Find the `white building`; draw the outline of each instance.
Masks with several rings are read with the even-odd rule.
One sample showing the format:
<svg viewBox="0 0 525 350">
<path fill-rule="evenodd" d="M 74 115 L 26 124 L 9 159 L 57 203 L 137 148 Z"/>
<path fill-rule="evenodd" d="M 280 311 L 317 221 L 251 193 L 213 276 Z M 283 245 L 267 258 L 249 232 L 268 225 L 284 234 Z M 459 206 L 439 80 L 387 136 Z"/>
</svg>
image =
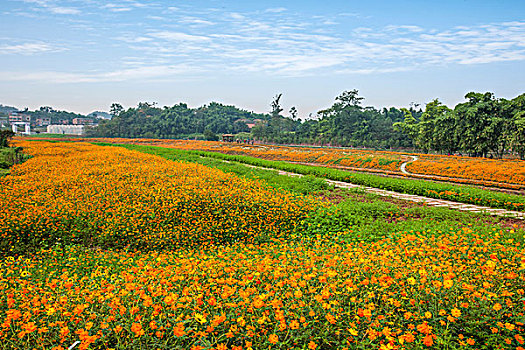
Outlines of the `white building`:
<svg viewBox="0 0 525 350">
<path fill-rule="evenodd" d="M 47 128 L 47 133 L 57 134 L 72 135 L 83 135 L 86 128 L 82 125 L 48 125 Z"/>
</svg>

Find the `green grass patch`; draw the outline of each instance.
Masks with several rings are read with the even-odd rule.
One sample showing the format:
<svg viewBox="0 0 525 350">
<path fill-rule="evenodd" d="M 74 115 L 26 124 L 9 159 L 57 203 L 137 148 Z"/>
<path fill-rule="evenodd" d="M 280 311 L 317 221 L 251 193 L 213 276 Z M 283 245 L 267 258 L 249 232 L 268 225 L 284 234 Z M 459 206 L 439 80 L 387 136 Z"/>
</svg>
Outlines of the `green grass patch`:
<svg viewBox="0 0 525 350">
<path fill-rule="evenodd" d="M 0 177 L 8 175 L 10 173 L 10 169 L 14 164 L 18 164 L 23 162 L 30 158 L 30 155 L 24 154 L 22 151 L 24 150 L 20 147 L 0 147 Z"/>
</svg>

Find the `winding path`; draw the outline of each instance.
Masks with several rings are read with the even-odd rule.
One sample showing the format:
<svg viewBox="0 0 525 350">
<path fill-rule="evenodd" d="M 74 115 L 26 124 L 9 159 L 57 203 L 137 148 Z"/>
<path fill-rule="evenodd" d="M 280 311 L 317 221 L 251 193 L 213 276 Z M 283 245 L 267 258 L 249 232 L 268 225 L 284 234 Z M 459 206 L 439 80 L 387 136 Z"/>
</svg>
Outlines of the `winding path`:
<svg viewBox="0 0 525 350">
<path fill-rule="evenodd" d="M 401 164 L 400 168 L 401 172 L 408 175 L 412 175 L 412 173 L 408 172 L 406 169 L 406 167 L 408 164 L 418 160 L 419 158 L 416 156 L 408 156 L 412 158 L 412 160 L 406 161 L 405 162 Z"/>
<path fill-rule="evenodd" d="M 474 205 L 451 201 L 415 195 L 400 193 L 371 187 L 363 186 L 345 182 L 325 179 L 326 182 L 340 188 L 345 188 L 349 189 L 354 188 L 359 188 L 368 193 L 388 197 L 425 204 L 429 206 L 437 207 L 441 207 L 476 213 L 483 213 L 496 216 L 512 217 L 518 219 L 525 220 L 525 212 L 521 212 Z M 260 167 L 242 163 L 238 163 L 248 167 L 262 169 L 266 170 L 271 169 L 278 171 L 278 174 L 287 176 L 302 177 L 302 174 L 288 172 L 276 169 Z M 403 164 L 407 164 L 412 161 L 408 161 Z M 232 163 L 229 161 L 225 161 L 223 162 Z"/>
</svg>

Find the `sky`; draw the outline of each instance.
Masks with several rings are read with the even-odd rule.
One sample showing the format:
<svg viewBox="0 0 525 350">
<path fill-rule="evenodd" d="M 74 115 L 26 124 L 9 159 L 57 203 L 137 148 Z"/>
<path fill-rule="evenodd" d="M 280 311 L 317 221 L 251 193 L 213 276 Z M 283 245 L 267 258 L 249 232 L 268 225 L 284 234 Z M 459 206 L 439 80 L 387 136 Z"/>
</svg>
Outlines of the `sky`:
<svg viewBox="0 0 525 350">
<path fill-rule="evenodd" d="M 525 92 L 525 0 L 474 0 L 412 1 L 397 0 L 245 1 L 77 0 L 0 0 L 0 104 L 32 109 L 47 106 L 85 114 L 97 110 L 108 111 L 111 103 L 118 102 L 126 108 L 136 106 L 138 102 L 155 102 L 164 107 L 184 102 L 193 107 L 215 101 L 259 112 L 268 112 L 274 95 L 282 93 L 281 103 L 285 111 L 295 105 L 303 118 L 331 105 L 339 94 L 346 90 L 357 89 L 368 107 L 407 107 L 411 104 L 425 104 L 436 98 L 451 106 L 463 101 L 465 93 L 490 91 L 500 98 L 512 98 Z"/>
</svg>

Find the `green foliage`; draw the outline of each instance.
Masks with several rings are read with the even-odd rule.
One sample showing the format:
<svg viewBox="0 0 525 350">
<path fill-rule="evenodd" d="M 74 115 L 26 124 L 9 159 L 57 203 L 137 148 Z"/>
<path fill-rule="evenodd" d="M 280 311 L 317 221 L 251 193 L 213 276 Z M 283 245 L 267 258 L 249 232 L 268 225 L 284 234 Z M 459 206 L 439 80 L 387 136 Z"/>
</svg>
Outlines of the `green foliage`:
<svg viewBox="0 0 525 350">
<path fill-rule="evenodd" d="M 219 141 L 219 136 L 209 129 L 205 129 L 204 132 L 204 136 L 205 140 L 210 141 Z"/>
<path fill-rule="evenodd" d="M 22 152 L 24 148 L 18 147 L 13 148 L 9 147 L 0 148 L 0 177 L 4 176 L 9 174 L 9 170 L 14 164 L 18 164 L 23 162 L 30 158 L 30 155 L 25 154 Z"/>
<path fill-rule="evenodd" d="M 63 111 L 56 110 L 48 106 L 44 106 L 34 111 L 25 111 L 24 114 L 31 116 L 31 119 L 34 120 L 41 118 L 51 118 L 51 124 L 61 124 L 61 120 L 65 120 L 70 124 L 74 118 L 86 118 L 86 116 L 81 114 L 71 112 Z"/>
<path fill-rule="evenodd" d="M 270 142 L 290 144 L 309 144 L 383 148 L 411 147 L 412 143 L 406 135 L 395 131 L 393 127 L 394 123 L 402 121 L 403 112 L 395 108 L 379 111 L 371 107 L 361 107 L 363 98 L 358 96 L 358 90 L 345 91 L 337 97 L 335 103 L 330 108 L 317 112 L 317 119 L 309 118 L 302 122 L 296 118 L 298 110 L 290 109 L 290 117 L 282 116 L 280 106 L 275 106 L 275 102 L 279 102 L 281 95 L 277 95 L 272 106 L 272 118 L 268 123 L 258 125 L 252 129 L 252 133 L 256 139 Z M 410 109 L 414 116 L 418 118 L 420 111 Z"/>
<path fill-rule="evenodd" d="M 394 124 L 396 128 L 412 139 L 416 147 L 425 152 L 432 150 L 442 153 L 446 152 L 450 154 L 460 151 L 472 156 L 485 156 L 491 155 L 501 159 L 506 151 L 510 148 L 522 158 L 525 158 L 525 93 L 510 101 L 503 99 L 495 99 L 493 92 L 479 93 L 470 92 L 465 97 L 468 101 L 458 104 L 453 111 L 436 99 L 426 105 L 426 108 L 419 121 L 406 113 L 405 121 Z"/>
<path fill-rule="evenodd" d="M 0 147 L 9 147 L 9 140 L 16 134 L 11 130 L 0 130 Z"/>
<path fill-rule="evenodd" d="M 267 120 L 269 116 L 247 111 L 213 102 L 208 105 L 193 109 L 182 103 L 169 107 L 160 108 L 151 103 L 141 103 L 136 107 L 124 111 L 119 104 L 112 104 L 113 119 L 102 121 L 99 126 L 90 131 L 89 136 L 144 138 L 196 138 L 209 139 L 214 134 L 249 132 L 250 130 L 246 123 L 251 122 L 255 119 Z M 207 131 L 207 135 L 203 135 Z"/>
</svg>

